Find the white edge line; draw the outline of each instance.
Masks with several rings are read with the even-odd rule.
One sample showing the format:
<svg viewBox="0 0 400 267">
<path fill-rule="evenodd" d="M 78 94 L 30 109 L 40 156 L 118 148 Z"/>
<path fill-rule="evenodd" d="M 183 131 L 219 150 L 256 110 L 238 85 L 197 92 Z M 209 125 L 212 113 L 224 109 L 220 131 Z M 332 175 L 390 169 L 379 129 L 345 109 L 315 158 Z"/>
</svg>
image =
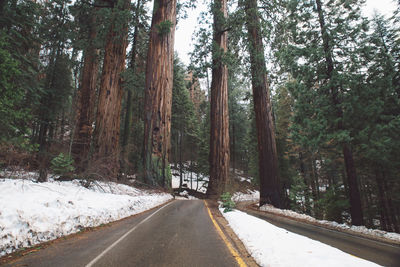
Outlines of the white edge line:
<svg viewBox="0 0 400 267">
<path fill-rule="evenodd" d="M 150 218 L 164 208 L 171 204 L 172 202 L 169 203 L 160 208 L 156 211 L 150 215 L 140 222 L 130 230 L 122 236 L 120 238 L 107 248 L 95 258 L 84 267 L 91 267 L 101 258 L 109 251 L 113 248 L 120 242 L 136 229 L 138 227 L 143 223 L 150 219 Z"/>
</svg>

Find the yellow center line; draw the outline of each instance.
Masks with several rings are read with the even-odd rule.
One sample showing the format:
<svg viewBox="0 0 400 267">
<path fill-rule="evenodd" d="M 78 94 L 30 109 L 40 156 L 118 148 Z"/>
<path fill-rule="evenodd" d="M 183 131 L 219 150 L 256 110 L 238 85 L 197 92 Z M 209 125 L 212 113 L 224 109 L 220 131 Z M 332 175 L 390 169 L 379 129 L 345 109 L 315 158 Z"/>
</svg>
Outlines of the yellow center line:
<svg viewBox="0 0 400 267">
<path fill-rule="evenodd" d="M 234 248 L 225 235 L 222 231 L 215 219 L 213 217 L 206 201 L 204 200 L 205 205 L 207 209 L 209 216 L 211 219 L 218 233 L 221 237 L 228 248 L 230 252 L 236 260 L 239 266 L 242 267 L 247 267 L 247 266 L 243 260 Z"/>
</svg>

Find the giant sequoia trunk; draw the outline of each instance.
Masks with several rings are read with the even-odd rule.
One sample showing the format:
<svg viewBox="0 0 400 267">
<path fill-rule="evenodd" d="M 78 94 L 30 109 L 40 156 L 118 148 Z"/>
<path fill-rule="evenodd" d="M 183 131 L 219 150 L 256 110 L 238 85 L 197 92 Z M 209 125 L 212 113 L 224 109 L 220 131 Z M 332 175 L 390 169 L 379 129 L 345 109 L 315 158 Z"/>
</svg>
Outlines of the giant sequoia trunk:
<svg viewBox="0 0 400 267">
<path fill-rule="evenodd" d="M 94 153 L 92 160 L 93 167 L 106 179 L 116 179 L 119 168 L 119 139 L 120 125 L 121 103 L 123 94 L 121 86 L 121 79 L 120 75 L 124 69 L 125 65 L 126 50 L 127 44 L 128 20 L 121 22 L 121 16 L 120 12 L 129 8 L 130 0 L 118 0 L 113 10 L 113 21 L 110 27 L 107 37 L 106 42 L 104 59 L 100 85 L 99 100 L 98 100 L 95 132 Z"/>
<path fill-rule="evenodd" d="M 144 172 L 144 179 L 146 183 L 167 187 L 171 187 L 171 176 L 168 159 L 170 147 L 171 110 L 172 102 L 173 71 L 174 42 L 176 19 L 176 0 L 155 0 L 151 27 L 149 48 L 147 57 L 145 99 L 145 126 L 143 156 Z"/>
<path fill-rule="evenodd" d="M 343 114 L 338 97 L 338 85 L 333 83 L 332 79 L 334 70 L 333 58 L 331 45 L 329 41 L 329 34 L 326 29 L 321 0 L 316 0 L 317 9 L 321 33 L 326 64 L 326 70 L 327 78 L 331 84 L 330 91 L 332 102 L 335 107 L 338 120 L 337 127 L 338 130 L 343 130 Z M 353 225 L 363 225 L 363 217 L 360 192 L 359 191 L 356 170 L 350 144 L 348 143 L 343 143 L 342 148 L 349 188 L 350 210 Z"/>
<path fill-rule="evenodd" d="M 78 93 L 77 116 L 77 122 L 72 147 L 72 153 L 79 171 L 83 171 L 86 167 L 89 154 L 90 146 L 92 135 L 92 127 L 94 116 L 95 93 L 96 89 L 98 73 L 98 55 L 99 51 L 95 45 L 95 40 L 97 33 L 95 25 L 96 21 L 95 15 L 93 12 L 91 15 L 89 28 L 88 45 L 84 53 L 84 63 L 82 75 L 82 79 L 79 93 Z"/>
<path fill-rule="evenodd" d="M 268 85 L 263 43 L 262 42 L 261 27 L 259 17 L 257 10 L 257 0 L 245 0 L 246 20 L 246 24 L 248 31 L 248 41 L 251 64 L 253 98 L 257 129 L 259 162 L 260 194 L 260 206 L 267 203 L 281 208 L 281 191 L 278 173 L 278 161 L 271 105 Z"/>
<path fill-rule="evenodd" d="M 229 178 L 229 163 L 230 159 L 229 142 L 229 125 L 228 102 L 228 69 L 223 60 L 223 56 L 227 49 L 227 32 L 225 28 L 225 21 L 227 17 L 227 0 L 215 0 L 212 9 L 214 19 L 213 28 L 213 52 L 212 71 L 211 94 L 211 110 L 210 116 L 211 120 L 210 139 L 210 153 L 209 157 L 210 169 L 210 179 L 207 191 L 207 195 L 211 198 L 217 198 L 224 190 Z"/>
</svg>

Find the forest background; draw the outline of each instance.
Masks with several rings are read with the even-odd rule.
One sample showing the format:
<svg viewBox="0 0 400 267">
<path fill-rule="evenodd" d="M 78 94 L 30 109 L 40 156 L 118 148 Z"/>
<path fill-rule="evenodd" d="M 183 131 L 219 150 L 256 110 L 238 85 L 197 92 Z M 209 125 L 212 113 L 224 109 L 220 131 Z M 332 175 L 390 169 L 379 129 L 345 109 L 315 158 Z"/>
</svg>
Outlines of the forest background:
<svg viewBox="0 0 400 267">
<path fill-rule="evenodd" d="M 138 183 L 154 186 L 169 187 L 169 164 L 181 173 L 194 173 L 201 177 L 210 175 L 210 126 L 214 115 L 210 103 L 216 58 L 226 68 L 229 111 L 229 127 L 230 174 L 235 175 L 239 171 L 250 177 L 255 185 L 260 186 L 260 147 L 257 143 L 257 125 L 252 94 L 252 49 L 250 43 L 256 40 L 247 34 L 249 11 L 255 10 L 264 47 L 262 56 L 266 58 L 268 83 L 271 94 L 271 111 L 276 144 L 279 206 L 293 209 L 319 218 L 399 232 L 400 208 L 400 139 L 400 71 L 399 2 L 394 2 L 397 10 L 387 17 L 377 14 L 367 18 L 361 11 L 363 1 L 354 0 L 306 1 L 229 1 L 227 16 L 221 19 L 215 9 L 216 2 L 207 4 L 194 35 L 194 47 L 186 67 L 177 56 L 173 57 L 173 42 L 162 43 L 165 39 L 174 40 L 174 20 L 159 17 L 160 21 L 153 23 L 164 1 L 157 1 L 152 11 L 148 1 L 78 0 L 31 1 L 1 0 L 0 5 L 0 168 L 15 166 L 38 170 L 40 174 L 39 181 L 46 181 L 48 170 L 61 172 L 63 179 L 79 178 L 123 181 L 131 175 L 136 175 Z M 171 92 L 170 110 L 158 114 L 170 114 L 171 130 L 150 118 L 150 107 L 160 108 L 163 104 L 150 103 L 146 91 L 151 81 L 148 74 L 157 72 L 157 66 L 165 66 L 165 75 L 172 75 Z M 228 35 L 227 50 L 219 54 L 215 52 L 215 22 L 221 20 L 224 27 L 220 32 Z M 149 62 L 152 40 L 158 39 L 169 53 L 169 58 L 160 56 L 164 63 Z M 179 1 L 176 10 L 178 26 L 194 7 L 196 1 Z M 145 145 L 158 147 L 161 143 L 159 155 Z M 150 142 L 150 134 L 158 137 Z"/>
</svg>

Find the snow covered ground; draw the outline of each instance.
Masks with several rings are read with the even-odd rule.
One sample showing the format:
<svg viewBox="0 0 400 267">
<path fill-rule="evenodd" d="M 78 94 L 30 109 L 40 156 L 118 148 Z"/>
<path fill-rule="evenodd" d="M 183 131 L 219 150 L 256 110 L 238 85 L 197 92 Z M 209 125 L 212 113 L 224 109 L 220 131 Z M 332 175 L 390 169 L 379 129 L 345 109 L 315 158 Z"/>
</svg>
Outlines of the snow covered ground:
<svg viewBox="0 0 400 267">
<path fill-rule="evenodd" d="M 196 190 L 199 192 L 206 193 L 209 178 L 207 177 L 201 177 L 199 174 L 199 180 L 197 185 L 197 183 L 196 176 L 197 178 L 196 174 L 193 174 L 193 178 L 192 182 L 190 179 L 190 175 L 185 175 L 186 178 L 187 176 L 187 181 L 183 180 L 183 188 L 187 188 L 191 189 Z M 179 188 L 180 179 L 179 172 L 177 171 L 172 171 L 172 188 Z"/>
<path fill-rule="evenodd" d="M 259 191 L 255 190 L 254 191 L 250 190 L 247 190 L 247 193 L 237 192 L 233 194 L 232 199 L 234 202 L 249 201 L 258 201 L 260 197 L 260 195 Z"/>
<path fill-rule="evenodd" d="M 31 177 L 31 179 L 0 179 L 0 256 L 10 253 L 20 248 L 32 246 L 39 243 L 77 232 L 85 227 L 94 227 L 130 216 L 152 208 L 166 202 L 172 198 L 171 194 L 162 193 L 146 192 L 123 184 L 97 182 L 88 189 L 80 185 L 78 181 L 63 182 L 51 181 L 44 183 L 35 183 L 32 178 L 34 174 L 25 172 L 24 177 Z"/>
<path fill-rule="evenodd" d="M 300 235 L 289 232 L 286 230 L 275 226 L 265 221 L 236 210 L 232 212 L 224 213 L 222 209 L 220 211 L 228 221 L 230 226 L 242 241 L 251 255 L 260 266 L 341 266 L 359 266 L 379 266 L 374 263 L 355 257 L 340 250 L 322 243 Z"/>
<path fill-rule="evenodd" d="M 286 210 L 278 209 L 270 205 L 263 205 L 260 210 L 285 216 L 315 224 L 317 224 L 340 230 L 350 231 L 362 234 L 369 236 L 373 236 L 381 238 L 388 239 L 400 242 L 400 234 L 374 229 L 369 229 L 364 226 L 350 226 L 346 224 L 340 224 L 336 222 L 329 221 L 323 220 L 318 220 L 310 216 L 304 214 L 300 214 L 290 210 Z"/>
</svg>

